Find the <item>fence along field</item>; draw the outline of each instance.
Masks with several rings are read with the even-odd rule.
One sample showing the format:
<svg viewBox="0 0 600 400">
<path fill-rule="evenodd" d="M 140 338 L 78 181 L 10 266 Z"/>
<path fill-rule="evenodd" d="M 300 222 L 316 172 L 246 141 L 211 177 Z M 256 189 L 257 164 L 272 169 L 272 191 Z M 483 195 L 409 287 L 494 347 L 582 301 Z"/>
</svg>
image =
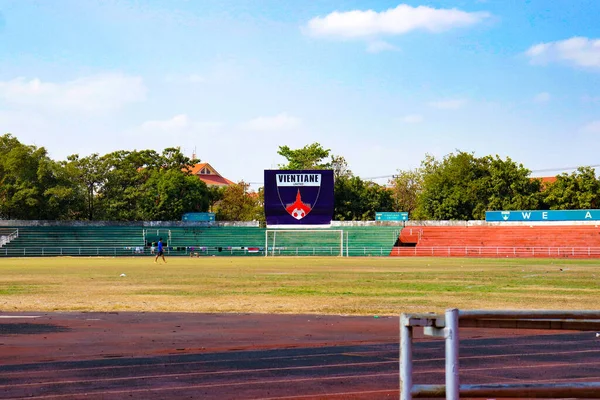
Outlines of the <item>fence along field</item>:
<svg viewBox="0 0 600 400">
<path fill-rule="evenodd" d="M 595 260 L 420 258 L 259 257 L 255 258 L 221 257 L 192 258 L 170 257 L 167 264 L 154 264 L 153 257 L 93 257 L 85 258 L 54 257 L 50 258 L 0 258 L 0 308 L 7 311 L 173 311 L 198 312 L 302 313 L 349 315 L 384 315 L 397 316 L 403 312 L 441 312 L 450 307 L 465 309 L 544 309 L 567 310 L 598 309 L 600 304 L 599 271 Z"/>
</svg>

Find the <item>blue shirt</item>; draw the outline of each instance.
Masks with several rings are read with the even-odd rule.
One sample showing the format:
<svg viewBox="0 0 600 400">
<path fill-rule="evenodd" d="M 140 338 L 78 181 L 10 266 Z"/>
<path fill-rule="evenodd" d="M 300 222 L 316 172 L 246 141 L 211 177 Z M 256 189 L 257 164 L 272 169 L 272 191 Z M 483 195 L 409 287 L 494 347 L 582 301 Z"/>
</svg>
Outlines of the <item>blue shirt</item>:
<svg viewBox="0 0 600 400">
<path fill-rule="evenodd" d="M 159 252 L 163 250 L 163 245 L 162 241 L 159 241 L 158 244 L 158 250 Z"/>
</svg>

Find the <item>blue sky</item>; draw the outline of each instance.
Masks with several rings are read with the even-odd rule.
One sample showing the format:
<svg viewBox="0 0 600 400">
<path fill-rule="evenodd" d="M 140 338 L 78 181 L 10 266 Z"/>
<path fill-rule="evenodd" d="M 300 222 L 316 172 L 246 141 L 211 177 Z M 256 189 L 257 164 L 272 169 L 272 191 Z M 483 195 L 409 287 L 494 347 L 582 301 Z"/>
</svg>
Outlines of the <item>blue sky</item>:
<svg viewBox="0 0 600 400">
<path fill-rule="evenodd" d="M 600 23 L 600 2 L 595 0 L 521 1 L 487 0 L 390 1 L 174 0 L 0 0 L 0 133 L 13 133 L 21 142 L 46 147 L 53 159 L 60 160 L 71 154 L 105 153 L 121 149 L 161 149 L 177 145 L 190 157 L 193 152 L 232 181 L 262 182 L 264 170 L 285 162 L 276 152 L 281 145 L 297 148 L 315 142 L 346 158 L 352 171 L 363 178 L 390 176 L 400 170 L 417 168 L 427 153 L 440 157 L 457 150 L 508 157 L 530 169 L 538 176 L 562 172 L 541 170 L 600 164 Z"/>
</svg>

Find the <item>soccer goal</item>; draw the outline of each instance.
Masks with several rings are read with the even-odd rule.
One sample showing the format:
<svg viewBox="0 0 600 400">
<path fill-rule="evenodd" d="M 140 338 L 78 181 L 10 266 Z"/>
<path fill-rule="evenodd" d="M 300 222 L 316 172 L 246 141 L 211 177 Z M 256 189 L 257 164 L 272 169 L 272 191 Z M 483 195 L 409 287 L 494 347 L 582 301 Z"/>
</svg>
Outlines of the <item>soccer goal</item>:
<svg viewBox="0 0 600 400">
<path fill-rule="evenodd" d="M 344 256 L 344 230 L 315 229 L 269 229 L 265 231 L 265 256 L 273 256 L 286 255 L 290 256 L 297 255 L 336 256 Z"/>
</svg>

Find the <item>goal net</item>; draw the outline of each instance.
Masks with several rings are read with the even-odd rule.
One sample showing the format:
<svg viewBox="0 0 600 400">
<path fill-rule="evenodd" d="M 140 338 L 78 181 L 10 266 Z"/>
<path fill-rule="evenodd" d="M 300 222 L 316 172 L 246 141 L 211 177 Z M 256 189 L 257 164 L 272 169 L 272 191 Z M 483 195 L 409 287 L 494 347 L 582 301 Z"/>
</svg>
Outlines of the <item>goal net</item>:
<svg viewBox="0 0 600 400">
<path fill-rule="evenodd" d="M 344 230 L 316 229 L 273 229 L 265 231 L 265 256 L 274 256 L 287 255 L 291 256 L 298 255 L 333 256 L 344 256 Z"/>
</svg>

